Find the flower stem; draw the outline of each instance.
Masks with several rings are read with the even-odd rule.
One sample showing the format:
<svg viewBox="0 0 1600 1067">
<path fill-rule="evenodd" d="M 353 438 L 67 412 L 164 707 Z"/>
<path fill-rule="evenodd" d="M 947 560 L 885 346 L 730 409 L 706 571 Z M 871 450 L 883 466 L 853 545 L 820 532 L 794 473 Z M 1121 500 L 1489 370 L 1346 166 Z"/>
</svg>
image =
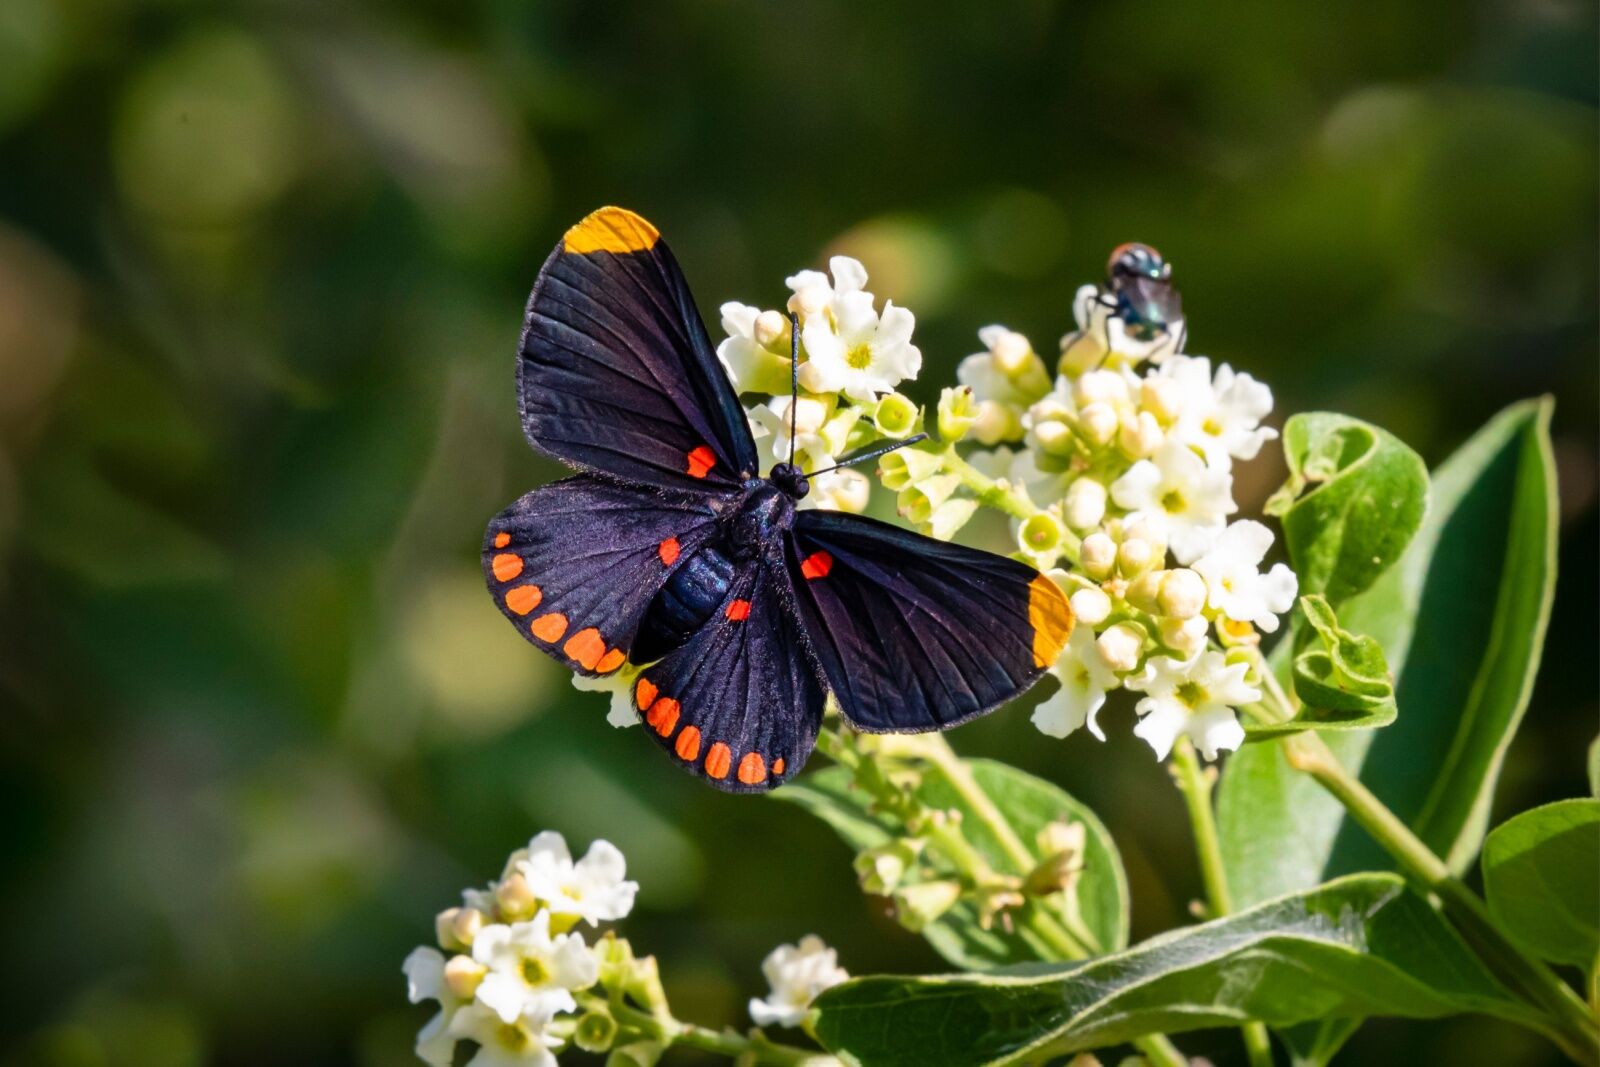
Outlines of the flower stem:
<svg viewBox="0 0 1600 1067">
<path fill-rule="evenodd" d="M 993 508 L 1018 519 L 1026 519 L 1040 513 L 1040 509 L 1024 494 L 985 475 L 970 464 L 957 453 L 951 444 L 940 454 L 945 468 L 958 476 L 962 484 L 976 495 L 980 504 Z"/>
<path fill-rule="evenodd" d="M 1600 1064 L 1600 1024 L 1590 1015 L 1583 1002 L 1547 965 L 1523 952 L 1496 925 L 1482 900 L 1452 874 L 1448 866 L 1352 773 L 1344 767 L 1322 739 L 1311 731 L 1285 738 L 1282 743 L 1290 766 L 1312 777 L 1332 795 L 1413 880 L 1436 897 L 1441 908 L 1494 971 L 1546 1014 L 1547 1033 L 1572 1059 L 1585 1064 Z"/>
<path fill-rule="evenodd" d="M 1189 739 L 1180 738 L 1172 753 L 1173 775 L 1187 807 L 1208 902 L 1208 909 L 1212 917 L 1220 917 L 1233 911 L 1211 798 L 1215 777 L 1203 768 Z M 1269 1032 L 1265 1025 L 1257 1020 L 1241 1026 L 1241 1035 L 1252 1067 L 1272 1067 L 1273 1059 Z"/>
<path fill-rule="evenodd" d="M 677 1020 L 668 1013 L 650 1013 L 622 1003 L 613 1003 L 608 1008 L 618 1021 L 663 1044 L 681 1045 L 732 1058 L 747 1057 L 743 1062 L 785 1067 L 837 1065 L 839 1061 L 825 1052 L 770 1041 L 758 1031 L 748 1035 L 729 1029 L 717 1030 Z"/>
</svg>

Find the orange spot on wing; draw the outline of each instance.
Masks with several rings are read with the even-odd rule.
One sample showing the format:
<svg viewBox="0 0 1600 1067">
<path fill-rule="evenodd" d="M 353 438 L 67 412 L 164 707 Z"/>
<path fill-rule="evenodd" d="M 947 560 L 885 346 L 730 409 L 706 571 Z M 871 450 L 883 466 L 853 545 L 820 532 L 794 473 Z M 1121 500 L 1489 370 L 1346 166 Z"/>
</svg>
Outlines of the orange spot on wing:
<svg viewBox="0 0 1600 1067">
<path fill-rule="evenodd" d="M 785 761 L 783 757 L 779 757 L 772 763 L 772 774 L 776 776 L 783 774 L 785 766 Z"/>
<path fill-rule="evenodd" d="M 594 670 L 606 651 L 605 641 L 598 629 L 590 627 L 578 631 L 569 638 L 563 647 L 564 654 L 581 665 L 585 670 Z"/>
<path fill-rule="evenodd" d="M 749 785 L 758 784 L 767 778 L 767 772 L 763 756 L 755 752 L 750 752 L 743 757 L 738 766 L 737 778 L 740 782 Z"/>
<path fill-rule="evenodd" d="M 498 581 L 505 582 L 512 580 L 520 574 L 524 567 L 523 561 L 519 556 L 509 553 L 502 553 L 496 555 L 491 562 L 492 573 Z"/>
<path fill-rule="evenodd" d="M 568 623 L 566 616 L 558 612 L 552 612 L 545 614 L 534 620 L 529 629 L 534 636 L 548 643 L 552 643 L 559 639 L 565 633 Z"/>
<path fill-rule="evenodd" d="M 600 673 L 610 673 L 622 665 L 626 657 L 626 653 L 621 648 L 614 648 L 607 652 L 600 660 L 594 669 Z"/>
<path fill-rule="evenodd" d="M 711 747 L 707 754 L 705 761 L 705 770 L 710 777 L 718 779 L 725 778 L 731 769 L 732 757 L 729 746 L 721 742 L 716 742 Z"/>
<path fill-rule="evenodd" d="M 817 580 L 825 577 L 830 573 L 834 561 L 830 554 L 824 551 L 819 551 L 807 557 L 801 564 L 801 575 L 808 580 Z"/>
<path fill-rule="evenodd" d="M 615 253 L 623 253 L 650 250 L 659 238 L 659 231 L 647 221 L 633 212 L 621 208 L 608 206 L 597 210 L 569 229 L 564 236 L 563 246 L 564 252 L 581 254 L 599 251 Z"/>
<path fill-rule="evenodd" d="M 701 445 L 689 452 L 686 457 L 687 461 L 687 473 L 691 476 L 697 478 L 704 478 L 716 464 L 716 457 L 713 451 L 706 445 Z"/>
<path fill-rule="evenodd" d="M 669 537 L 658 545 L 658 555 L 664 565 L 671 566 L 680 556 L 680 545 L 677 537 Z"/>
<path fill-rule="evenodd" d="M 503 548 L 509 545 L 511 538 L 510 534 L 504 530 L 496 534 L 493 544 L 497 548 Z"/>
<path fill-rule="evenodd" d="M 677 723 L 680 712 L 680 703 L 669 697 L 661 697 L 654 702 L 646 714 L 646 721 L 662 737 L 670 736 Z"/>
<path fill-rule="evenodd" d="M 542 591 L 539 586 L 531 584 L 513 587 L 505 595 L 505 603 L 508 609 L 520 616 L 526 615 L 536 608 L 542 599 Z"/>
<path fill-rule="evenodd" d="M 636 685 L 634 694 L 636 707 L 642 710 L 649 708 L 656 698 L 658 691 L 657 687 L 646 678 L 641 675 Z"/>
<path fill-rule="evenodd" d="M 1066 597 L 1050 578 L 1040 573 L 1029 583 L 1028 619 L 1033 631 L 1032 648 L 1034 667 L 1042 668 L 1054 663 L 1067 642 L 1074 625 L 1074 617 Z"/>
<path fill-rule="evenodd" d="M 750 601 L 743 599 L 735 599 L 728 604 L 725 614 L 728 619 L 734 621 L 742 621 L 748 618 L 751 606 Z"/>
<path fill-rule="evenodd" d="M 686 726 L 679 735 L 675 745 L 675 751 L 680 758 L 686 761 L 692 761 L 698 757 L 701 736 L 699 729 L 693 726 Z"/>
</svg>

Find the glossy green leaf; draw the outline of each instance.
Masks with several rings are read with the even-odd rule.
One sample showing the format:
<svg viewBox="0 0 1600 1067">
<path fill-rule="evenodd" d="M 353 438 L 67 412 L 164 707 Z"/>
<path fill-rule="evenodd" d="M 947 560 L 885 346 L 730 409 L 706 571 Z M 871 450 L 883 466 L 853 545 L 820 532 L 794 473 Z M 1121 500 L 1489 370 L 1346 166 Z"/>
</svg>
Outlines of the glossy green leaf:
<svg viewBox="0 0 1600 1067">
<path fill-rule="evenodd" d="M 1504 753 L 1524 712 L 1542 646 L 1555 574 L 1554 484 L 1548 437 L 1549 402 L 1524 402 L 1501 412 L 1436 472 L 1427 522 L 1399 564 L 1339 609 L 1342 626 L 1377 639 L 1395 676 L 1399 717 L 1384 730 L 1327 734 L 1329 745 L 1381 799 L 1411 824 L 1459 872 L 1469 865 L 1482 839 L 1484 817 Z M 1278 745 L 1249 745 L 1229 760 L 1219 790 L 1219 826 L 1231 889 L 1240 904 L 1264 900 L 1348 871 L 1391 868 L 1392 863 L 1315 782 L 1289 768 Z"/>
<path fill-rule="evenodd" d="M 1517 815 L 1489 833 L 1481 860 L 1488 908 L 1501 927 L 1526 950 L 1553 962 L 1573 964 L 1590 972 L 1600 956 L 1600 799 L 1576 799 L 1556 802 Z"/>
<path fill-rule="evenodd" d="M 1103 947 L 1118 948 L 1127 943 L 1128 899 L 1123 864 L 1109 833 L 1092 811 L 1056 786 L 1004 764 L 985 760 L 966 760 L 978 784 L 1008 817 L 1018 837 L 1031 846 L 1040 830 L 1058 819 L 1085 824 L 1085 867 L 1076 889 L 1082 922 Z M 865 791 L 851 786 L 850 772 L 838 766 L 804 776 L 773 795 L 800 805 L 826 822 L 855 850 L 879 847 L 907 832 L 894 816 L 875 809 Z M 1024 931 L 1004 929 L 1000 923 L 984 930 L 972 905 L 964 901 L 921 930 L 935 950 L 956 967 L 979 970 L 1057 956 L 1048 946 L 1032 942 Z M 934 767 L 925 769 L 917 797 L 934 808 L 960 811 L 962 833 L 997 871 L 1024 877 L 1029 871 L 1020 869 L 961 796 Z"/>
<path fill-rule="evenodd" d="M 1396 713 L 1393 684 L 1381 647 L 1370 637 L 1352 634 L 1339 627 L 1336 615 L 1323 597 L 1316 595 L 1301 598 L 1302 616 L 1310 627 L 1310 645 L 1295 656 L 1292 673 L 1293 688 L 1303 707 L 1292 720 L 1281 723 L 1247 723 L 1247 739 L 1256 740 L 1309 730 L 1344 730 L 1376 728 L 1392 722 Z"/>
<path fill-rule="evenodd" d="M 1290 470 L 1286 484 L 1268 501 L 1267 512 L 1279 516 L 1303 593 L 1321 593 L 1334 606 L 1365 589 L 1399 558 L 1422 522 L 1427 505 L 1428 480 L 1424 463 L 1410 448 L 1389 433 L 1357 419 L 1330 413 L 1309 413 L 1291 417 L 1284 429 L 1284 454 Z"/>
<path fill-rule="evenodd" d="M 1317 1020 L 1383 1015 L 1428 1018 L 1475 1011 L 1529 1024 L 1532 1014 L 1503 988 L 1436 912 L 1392 875 L 1355 875 L 1195 927 L 1178 930 L 1107 957 L 1023 974 L 861 978 L 833 988 L 818 999 L 814 1021 L 817 1038 L 847 1062 L 884 1067 L 956 1067 L 1033 1061 L 1127 1041 L 1142 1035 L 1228 1026 L 1253 1018 L 1281 1027 Z"/>
</svg>

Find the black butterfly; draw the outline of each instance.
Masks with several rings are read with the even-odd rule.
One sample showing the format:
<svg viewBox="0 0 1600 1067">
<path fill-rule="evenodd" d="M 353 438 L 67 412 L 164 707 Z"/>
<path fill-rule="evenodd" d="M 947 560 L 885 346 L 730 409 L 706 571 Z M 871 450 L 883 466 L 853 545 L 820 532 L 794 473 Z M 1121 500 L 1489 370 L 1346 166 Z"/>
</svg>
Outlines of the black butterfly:
<svg viewBox="0 0 1600 1067">
<path fill-rule="evenodd" d="M 785 462 L 761 478 L 744 411 L 720 365 L 679 268 L 654 227 L 629 211 L 608 206 L 570 228 L 544 265 L 529 299 L 517 368 L 523 429 L 533 447 L 583 472 L 525 495 L 489 523 L 482 554 L 486 580 L 503 612 L 532 643 L 586 676 L 613 673 L 627 662 L 646 665 L 632 691 L 645 726 L 675 761 L 720 789 L 745 793 L 773 788 L 798 772 L 813 748 L 829 691 L 848 720 L 861 730 L 909 732 L 948 728 L 994 708 L 1030 686 L 1055 659 L 1071 631 L 1071 609 L 1055 584 L 1021 562 L 923 537 L 867 518 L 795 507 L 809 490 L 806 475 Z"/>
</svg>

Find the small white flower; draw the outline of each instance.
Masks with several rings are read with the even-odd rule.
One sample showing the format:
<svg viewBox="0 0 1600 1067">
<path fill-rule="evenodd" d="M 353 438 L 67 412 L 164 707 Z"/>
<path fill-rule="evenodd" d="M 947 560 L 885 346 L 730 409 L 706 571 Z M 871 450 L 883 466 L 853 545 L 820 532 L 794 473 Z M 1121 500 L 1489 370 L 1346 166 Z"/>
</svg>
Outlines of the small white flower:
<svg viewBox="0 0 1600 1067">
<path fill-rule="evenodd" d="M 978 336 L 987 351 L 966 356 L 958 366 L 957 376 L 962 385 L 968 386 L 978 401 L 993 401 L 1007 406 L 1020 417 L 1022 411 L 1045 395 L 1052 385 L 1048 371 L 1024 335 L 999 325 L 990 325 L 979 329 Z"/>
<path fill-rule="evenodd" d="M 772 990 L 765 999 L 752 998 L 749 1004 L 750 1015 L 757 1025 L 797 1026 L 803 1021 L 812 1003 L 821 992 L 848 979 L 848 973 L 838 965 L 836 952 L 815 935 L 805 935 L 797 945 L 782 945 L 772 951 L 763 962 L 762 969 Z"/>
<path fill-rule="evenodd" d="M 462 1008 L 451 1021 L 450 1030 L 453 1039 L 465 1038 L 478 1044 L 478 1051 L 465 1067 L 557 1067 L 558 1062 L 551 1049 L 560 1045 L 560 1040 L 544 1032 L 553 1013 L 526 1014 L 508 1021 L 484 1005 L 476 1003 Z"/>
<path fill-rule="evenodd" d="M 776 312 L 763 312 L 757 308 L 737 302 L 723 303 L 720 310 L 722 326 L 727 336 L 717 347 L 717 355 L 727 372 L 736 392 L 781 393 L 788 389 L 791 375 L 787 353 L 779 354 L 763 343 L 763 338 L 771 334 L 771 317 L 776 315 L 786 328 L 788 321 Z"/>
<path fill-rule="evenodd" d="M 1059 690 L 1035 708 L 1031 721 L 1042 733 L 1054 737 L 1065 737 L 1085 724 L 1097 739 L 1104 740 L 1104 735 L 1097 722 L 1097 714 L 1105 701 L 1107 692 L 1117 685 L 1117 676 L 1104 662 L 1096 647 L 1094 630 L 1088 624 L 1075 627 L 1064 650 L 1049 670 L 1060 682 Z"/>
<path fill-rule="evenodd" d="M 541 910 L 531 921 L 509 924 L 493 924 L 482 929 L 473 946 L 473 959 L 489 969 L 476 990 L 476 1001 L 494 1011 L 504 1023 L 515 1023 L 522 1015 L 545 1016 L 577 1008 L 571 991 L 591 986 L 598 978 L 598 963 L 579 934 L 550 934 L 550 913 Z"/>
<path fill-rule="evenodd" d="M 1259 522 L 1243 520 L 1229 525 L 1206 552 L 1193 563 L 1193 570 L 1206 581 L 1208 605 L 1229 620 L 1252 624 L 1264 632 L 1273 633 L 1279 626 L 1279 616 L 1292 608 L 1298 591 L 1297 576 L 1283 563 L 1275 564 L 1265 576 L 1258 570 L 1274 540 L 1270 530 Z"/>
<path fill-rule="evenodd" d="M 641 668 L 625 664 L 618 670 L 606 675 L 588 676 L 576 673 L 572 675 L 572 686 L 581 691 L 596 691 L 609 693 L 610 701 L 606 718 L 609 725 L 618 728 L 624 728 L 636 725 L 641 720 L 634 707 L 633 694 L 634 682 Z"/>
<path fill-rule="evenodd" d="M 1223 363 L 1212 377 L 1210 360 L 1203 357 L 1175 357 L 1151 373 L 1150 379 L 1174 382 L 1178 411 L 1173 436 L 1201 453 L 1212 465 L 1226 465 L 1230 458 L 1252 460 L 1265 442 L 1277 437 L 1276 431 L 1259 423 L 1272 410 L 1273 400 L 1270 388 L 1246 373 L 1236 374 L 1229 365 Z"/>
<path fill-rule="evenodd" d="M 413 1004 L 435 999 L 442 1009 L 419 1031 L 415 1046 L 416 1055 L 432 1067 L 451 1067 L 456 1039 L 450 1032 L 450 1026 L 462 1003 L 454 996 L 445 981 L 445 957 L 436 949 L 424 946 L 415 949 L 405 960 L 402 968 L 406 978 L 408 998 Z"/>
<path fill-rule="evenodd" d="M 792 461 L 804 469 L 815 469 L 831 465 L 834 457 L 825 433 L 832 406 L 829 401 L 802 395 L 797 403 L 791 395 L 781 395 L 747 409 L 747 413 L 753 436 L 757 444 L 763 469 L 769 470 L 773 464 Z M 791 406 L 793 410 L 794 435 L 791 439 Z"/>
<path fill-rule="evenodd" d="M 921 351 L 909 342 L 915 323 L 912 313 L 886 300 L 881 316 L 875 309 L 873 295 L 862 288 L 867 276 L 859 261 L 838 255 L 830 260 L 833 284 L 817 271 L 803 271 L 787 280 L 796 293 L 790 304 L 802 315 L 802 339 L 807 357 L 800 370 L 801 383 L 812 393 L 842 393 L 858 401 L 872 401 L 878 394 L 891 392 L 900 381 L 916 375 L 921 367 Z"/>
<path fill-rule="evenodd" d="M 842 468 L 811 479 L 811 491 L 807 498 L 801 502 L 800 506 L 858 514 L 865 511 L 870 501 L 871 481 L 863 472 L 848 468 Z"/>
<path fill-rule="evenodd" d="M 1165 759 L 1179 736 L 1188 736 L 1207 760 L 1215 759 L 1218 751 L 1237 749 L 1246 736 L 1234 713 L 1234 708 L 1261 700 L 1261 691 L 1244 682 L 1248 667 L 1243 663 L 1229 664 L 1221 652 L 1207 651 L 1186 662 L 1167 657 L 1152 657 L 1141 676 L 1126 679 L 1125 687 L 1148 694 L 1135 705 L 1141 720 L 1133 732 L 1151 745 L 1159 761 Z"/>
<path fill-rule="evenodd" d="M 1227 516 L 1238 509 L 1232 498 L 1232 479 L 1230 471 L 1209 465 L 1191 449 L 1169 439 L 1149 460 L 1140 460 L 1110 486 L 1114 503 L 1164 533 L 1176 559 L 1186 566 L 1202 555 L 1225 526 Z"/>
<path fill-rule="evenodd" d="M 513 856 L 512 868 L 523 877 L 534 896 L 555 916 L 584 918 L 592 927 L 602 921 L 622 919 L 631 910 L 639 885 L 626 879 L 626 861 L 620 850 L 605 840 L 596 840 L 582 859 L 575 863 L 561 834 L 546 830 L 535 836 L 526 848 Z"/>
</svg>

